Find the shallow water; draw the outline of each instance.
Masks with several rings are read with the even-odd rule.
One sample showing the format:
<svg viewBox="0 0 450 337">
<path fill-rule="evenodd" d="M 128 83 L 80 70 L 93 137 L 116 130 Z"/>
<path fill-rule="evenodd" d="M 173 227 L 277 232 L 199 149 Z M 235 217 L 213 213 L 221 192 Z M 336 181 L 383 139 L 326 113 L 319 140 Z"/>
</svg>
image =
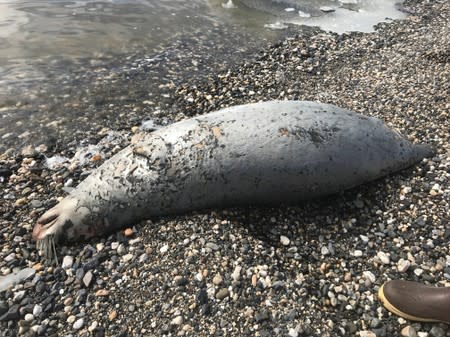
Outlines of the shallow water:
<svg viewBox="0 0 450 337">
<path fill-rule="evenodd" d="M 144 49 L 149 52 L 184 34 L 188 35 L 197 32 L 208 34 L 208 29 L 217 25 L 239 25 L 242 30 L 250 33 L 257 39 L 272 39 L 275 34 L 270 30 L 286 27 L 285 23 L 315 25 L 326 29 L 342 32 L 350 30 L 370 30 L 374 24 L 388 17 L 399 18 L 404 15 L 395 9 L 394 0 L 299 0 L 140 0 L 79 1 L 0 0 L 0 92 L 7 92 L 24 83 L 46 79 L 46 72 L 60 62 L 69 62 L 82 57 L 94 57 L 105 54 L 122 54 L 137 49 Z M 333 12 L 326 13 L 320 9 L 328 6 Z M 222 44 L 226 42 L 227 37 L 224 33 Z"/>
</svg>

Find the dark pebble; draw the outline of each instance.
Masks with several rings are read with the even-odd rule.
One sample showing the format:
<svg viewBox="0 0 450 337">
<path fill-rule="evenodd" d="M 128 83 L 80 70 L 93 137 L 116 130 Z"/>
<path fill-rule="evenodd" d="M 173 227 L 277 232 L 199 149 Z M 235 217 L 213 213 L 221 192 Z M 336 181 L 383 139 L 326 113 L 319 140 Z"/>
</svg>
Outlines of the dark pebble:
<svg viewBox="0 0 450 337">
<path fill-rule="evenodd" d="M 202 304 L 206 304 L 208 301 L 208 295 L 205 289 L 201 289 L 197 292 L 196 297 L 196 299 L 198 303 L 202 305 Z"/>
<path fill-rule="evenodd" d="M 9 309 L 7 302 L 3 301 L 0 301 L 0 316 L 1 316 L 8 311 L 8 307 Z"/>
<path fill-rule="evenodd" d="M 257 311 L 255 314 L 254 318 L 257 323 L 264 321 L 269 319 L 269 314 L 267 310 L 263 309 L 264 310 Z"/>
<path fill-rule="evenodd" d="M 15 320 L 19 319 L 20 315 L 19 314 L 19 305 L 15 304 L 10 307 L 9 308 L 7 312 L 0 317 L 0 321 L 8 321 Z"/>
</svg>

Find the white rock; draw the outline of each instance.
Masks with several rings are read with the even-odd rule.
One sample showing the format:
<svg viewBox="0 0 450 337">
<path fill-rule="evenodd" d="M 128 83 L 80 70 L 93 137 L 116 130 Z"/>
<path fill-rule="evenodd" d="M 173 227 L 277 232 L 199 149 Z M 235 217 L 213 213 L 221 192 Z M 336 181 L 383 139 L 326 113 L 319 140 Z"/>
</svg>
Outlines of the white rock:
<svg viewBox="0 0 450 337">
<path fill-rule="evenodd" d="M 14 293 L 13 297 L 13 301 L 16 302 L 20 302 L 23 298 L 25 295 L 25 291 L 23 290 L 19 291 L 18 291 Z"/>
<path fill-rule="evenodd" d="M 411 265 L 411 262 L 408 260 L 400 259 L 397 264 L 397 268 L 399 272 L 403 272 L 402 273 L 407 271 Z"/>
<path fill-rule="evenodd" d="M 414 270 L 414 274 L 418 276 L 419 276 L 423 273 L 423 269 L 419 268 L 417 268 Z"/>
<path fill-rule="evenodd" d="M 356 250 L 353 252 L 353 256 L 357 257 L 361 257 L 363 254 L 364 253 L 360 250 Z"/>
<path fill-rule="evenodd" d="M 401 330 L 401 336 L 406 337 L 417 337 L 417 333 L 415 329 L 411 326 L 409 325 L 405 327 Z"/>
<path fill-rule="evenodd" d="M 359 331 L 358 334 L 360 337 L 376 337 L 376 334 L 375 333 L 371 331 L 363 330 L 364 331 Z"/>
<path fill-rule="evenodd" d="M 176 316 L 171 322 L 172 325 L 181 325 L 183 322 L 183 318 L 180 314 L 179 316 Z"/>
<path fill-rule="evenodd" d="M 69 255 L 65 255 L 67 256 L 64 256 L 61 267 L 64 269 L 68 269 L 72 267 L 73 263 L 73 257 Z"/>
<path fill-rule="evenodd" d="M 24 317 L 25 321 L 30 322 L 31 322 L 34 318 L 33 314 L 27 313 Z"/>
<path fill-rule="evenodd" d="M 33 316 L 37 317 L 42 313 L 43 309 L 41 305 L 37 304 L 36 304 L 33 309 Z"/>
<path fill-rule="evenodd" d="M 390 263 L 390 259 L 389 255 L 384 252 L 380 251 L 377 254 L 377 256 L 383 264 L 388 264 Z"/>
<path fill-rule="evenodd" d="M 240 277 L 240 272 L 241 274 L 242 267 L 238 266 L 236 266 L 231 276 L 234 281 L 239 281 Z"/>
<path fill-rule="evenodd" d="M 370 271 L 364 271 L 363 274 L 363 276 L 367 279 L 372 283 L 374 283 L 376 280 L 376 276 Z"/>
<path fill-rule="evenodd" d="M 168 245 L 165 245 L 161 247 L 160 250 L 161 253 L 166 253 L 168 251 L 169 247 Z"/>
<path fill-rule="evenodd" d="M 292 328 L 290 328 L 288 332 L 288 336 L 291 337 L 298 337 L 298 331 L 296 329 Z"/>
<path fill-rule="evenodd" d="M 130 253 L 123 255 L 123 257 L 122 258 L 125 263 L 131 261 L 134 257 L 134 255 Z"/>
<path fill-rule="evenodd" d="M 78 330 L 82 328 L 84 324 L 84 320 L 85 319 L 81 318 L 77 320 L 76 320 L 73 325 L 73 329 L 76 330 Z"/>
<path fill-rule="evenodd" d="M 290 239 L 286 236 L 281 235 L 280 237 L 280 241 L 282 245 L 287 246 L 290 244 Z"/>
</svg>

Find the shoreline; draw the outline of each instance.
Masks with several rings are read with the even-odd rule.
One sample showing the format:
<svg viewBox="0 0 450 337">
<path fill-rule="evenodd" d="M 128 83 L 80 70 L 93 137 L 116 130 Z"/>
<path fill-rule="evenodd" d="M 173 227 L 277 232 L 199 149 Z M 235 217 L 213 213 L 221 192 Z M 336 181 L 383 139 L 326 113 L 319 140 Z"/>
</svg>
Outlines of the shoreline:
<svg viewBox="0 0 450 337">
<path fill-rule="evenodd" d="M 450 286 L 450 132 L 449 128 L 450 94 L 447 87 L 450 82 L 450 3 L 443 1 L 410 0 L 403 5 L 411 14 L 406 20 L 379 24 L 376 32 L 339 35 L 325 32 L 287 38 L 237 66 L 211 74 L 201 81 L 192 80 L 178 85 L 162 82 L 161 92 L 168 95 L 167 105 L 154 103 L 128 114 L 132 102 L 118 96 L 113 111 L 125 110 L 109 124 L 93 126 L 91 130 L 74 130 L 72 143 L 56 139 L 52 145 L 20 154 L 15 151 L 0 153 L 1 198 L 0 211 L 0 276 L 18 268 L 33 267 L 36 275 L 9 290 L 0 292 L 0 335 L 89 336 L 382 336 L 405 335 L 407 330 L 431 337 L 447 336 L 450 330 L 446 324 L 413 323 L 390 315 L 376 298 L 377 291 L 385 280 L 402 278 L 439 286 Z M 334 104 L 363 114 L 379 117 L 413 141 L 432 144 L 436 152 L 435 156 L 401 172 L 328 198 L 292 207 L 212 210 L 150 220 L 133 226 L 131 233 L 120 232 L 81 243 L 58 246 L 58 254 L 65 267 L 49 265 L 40 258 L 31 239 L 32 227 L 37 217 L 103 161 L 127 144 L 133 130 L 140 125 L 142 115 L 153 114 L 157 120 L 166 123 L 231 105 L 273 99 L 302 99 Z M 44 165 L 45 158 L 55 155 L 70 159 L 52 171 Z M 119 80 L 105 77 L 98 87 L 112 88 Z M 78 153 L 78 163 L 73 158 L 80 144 L 86 151 L 86 160 Z M 77 139 L 86 134 L 89 140 L 81 144 Z"/>
</svg>

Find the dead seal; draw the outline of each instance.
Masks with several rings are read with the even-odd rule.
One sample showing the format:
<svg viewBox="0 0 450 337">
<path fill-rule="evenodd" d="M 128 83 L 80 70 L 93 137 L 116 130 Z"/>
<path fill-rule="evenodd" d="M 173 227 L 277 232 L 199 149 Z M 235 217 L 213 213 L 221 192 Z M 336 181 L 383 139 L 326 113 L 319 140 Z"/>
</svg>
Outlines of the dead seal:
<svg viewBox="0 0 450 337">
<path fill-rule="evenodd" d="M 185 120 L 146 134 L 101 165 L 62 201 L 39 218 L 33 230 L 33 238 L 41 243 L 39 247 L 49 249 L 46 240 L 77 240 L 103 234 L 151 217 L 211 208 L 231 206 L 293 204 L 304 200 L 332 194 L 378 178 L 407 167 L 432 154 L 430 146 L 410 143 L 378 119 L 361 115 L 332 105 L 303 101 L 271 101 L 233 107 Z"/>
</svg>

